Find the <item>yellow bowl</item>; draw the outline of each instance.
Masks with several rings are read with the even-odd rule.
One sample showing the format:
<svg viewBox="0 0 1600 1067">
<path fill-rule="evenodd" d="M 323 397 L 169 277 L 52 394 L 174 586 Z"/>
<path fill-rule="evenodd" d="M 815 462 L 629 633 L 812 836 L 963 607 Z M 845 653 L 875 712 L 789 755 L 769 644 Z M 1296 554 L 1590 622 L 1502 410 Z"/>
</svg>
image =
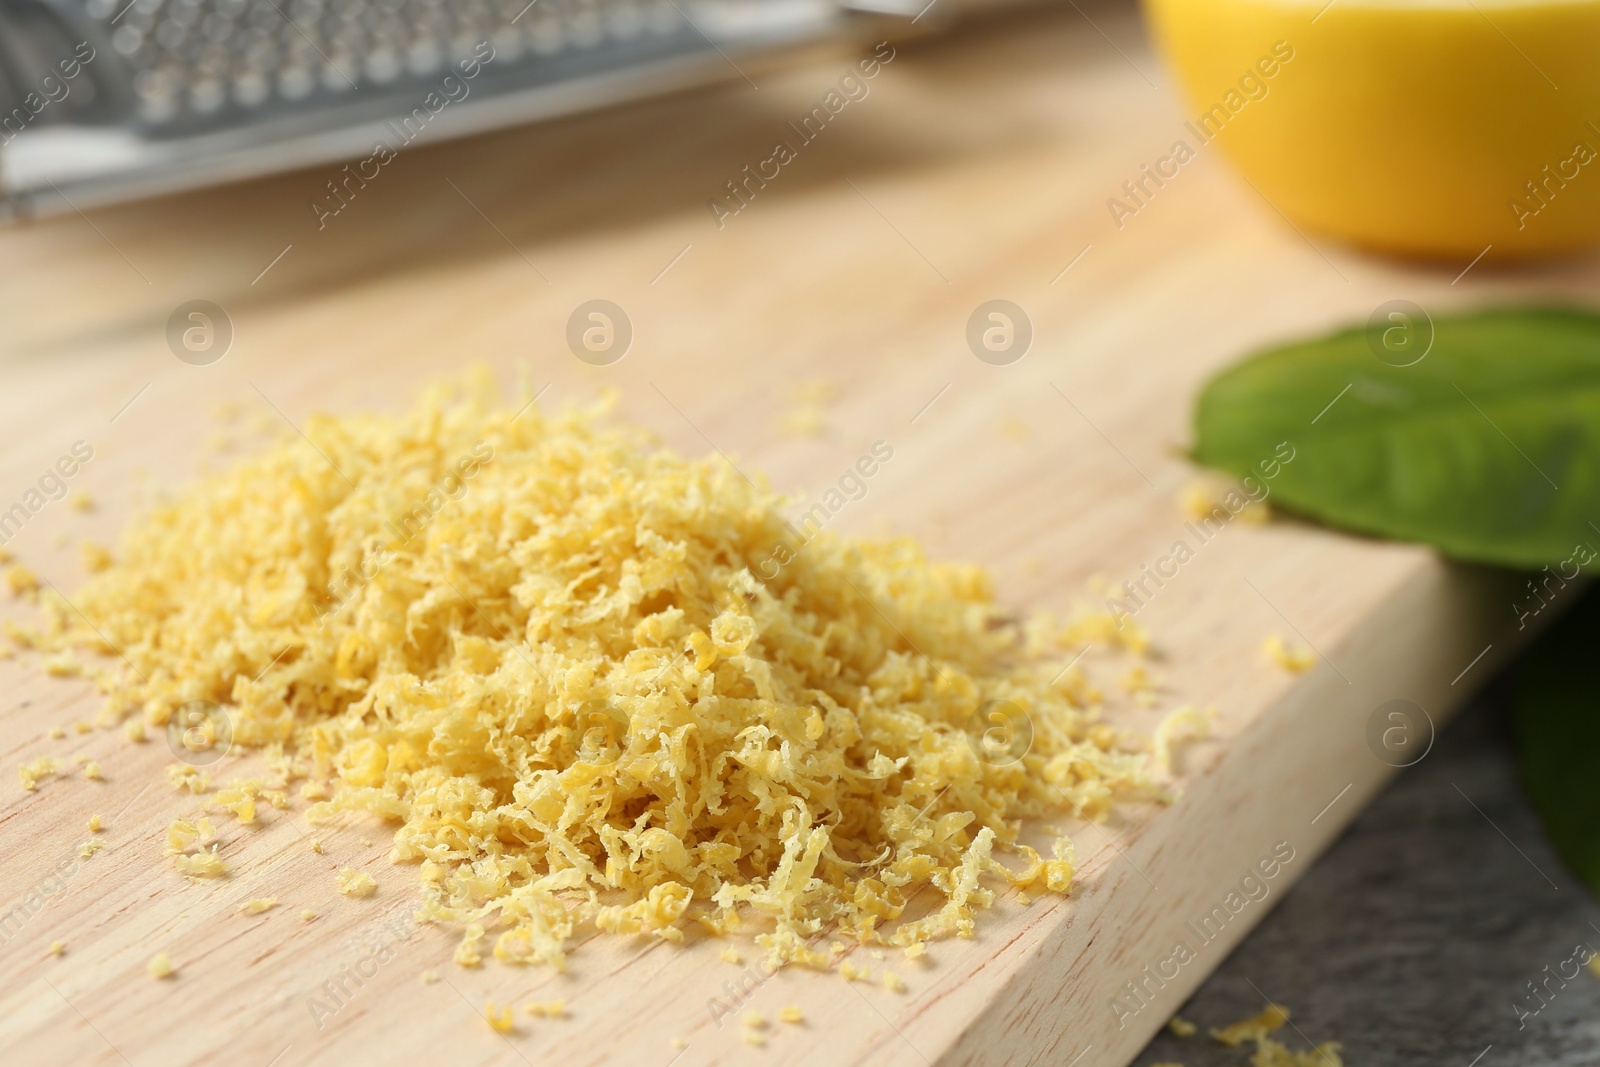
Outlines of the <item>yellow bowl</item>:
<svg viewBox="0 0 1600 1067">
<path fill-rule="evenodd" d="M 1183 138 L 1198 153 L 1214 142 L 1272 205 L 1303 227 L 1387 251 L 1430 257 L 1473 257 L 1492 244 L 1495 255 L 1566 251 L 1600 241 L 1600 0 L 1332 0 L 1203 0 L 1144 0 L 1155 38 L 1186 89 L 1193 114 Z"/>
</svg>

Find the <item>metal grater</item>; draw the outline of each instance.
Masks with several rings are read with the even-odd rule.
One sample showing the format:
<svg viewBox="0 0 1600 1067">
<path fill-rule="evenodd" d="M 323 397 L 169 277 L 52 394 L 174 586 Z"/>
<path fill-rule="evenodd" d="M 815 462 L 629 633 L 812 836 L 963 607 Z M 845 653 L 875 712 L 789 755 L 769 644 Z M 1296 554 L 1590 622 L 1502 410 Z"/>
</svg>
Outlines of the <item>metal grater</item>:
<svg viewBox="0 0 1600 1067">
<path fill-rule="evenodd" d="M 697 36 L 670 0 L 461 0 L 449 3 L 436 0 L 158 0 L 87 0 L 85 7 L 127 67 L 141 123 L 160 132 L 245 121 L 299 107 L 328 106 L 366 88 L 379 90 L 441 74 L 488 43 L 497 62 L 514 64 L 578 52 L 623 51 L 640 58 L 694 47 Z"/>
<path fill-rule="evenodd" d="M 835 0 L 0 0 L 0 214 L 26 215 L 162 192 L 364 154 L 383 131 L 413 115 L 420 135 L 434 140 L 590 108 L 714 79 L 739 76 L 740 62 L 803 45 L 882 32 L 877 16 L 896 13 L 904 24 L 919 15 L 913 0 L 860 0 L 848 7 Z M 451 110 L 448 122 L 425 123 L 442 97 Z"/>
</svg>

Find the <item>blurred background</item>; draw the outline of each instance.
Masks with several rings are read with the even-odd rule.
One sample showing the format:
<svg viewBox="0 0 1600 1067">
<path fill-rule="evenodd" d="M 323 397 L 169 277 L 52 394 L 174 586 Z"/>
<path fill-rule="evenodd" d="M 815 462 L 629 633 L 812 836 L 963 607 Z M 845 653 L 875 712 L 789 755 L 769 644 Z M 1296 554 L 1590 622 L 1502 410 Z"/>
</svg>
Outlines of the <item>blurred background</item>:
<svg viewBox="0 0 1600 1067">
<path fill-rule="evenodd" d="M 905 463 L 843 527 L 916 529 L 934 550 L 999 561 L 1002 594 L 1026 602 L 1128 555 L 1121 526 L 1145 485 L 1082 483 L 1058 458 L 1109 445 L 1149 484 L 1172 490 L 1192 392 L 1211 367 L 1270 341 L 1356 320 L 1399 298 L 1436 313 L 1498 300 L 1593 300 L 1600 274 L 1588 249 L 1600 232 L 1600 178 L 1587 174 L 1600 138 L 1600 13 L 1585 0 L 1506 4 L 1256 0 L 1065 0 L 0 0 L 0 374 L 12 398 L 7 461 L 24 473 L 64 435 L 108 440 L 94 490 L 111 516 L 143 499 L 145 473 L 203 467 L 212 429 L 184 425 L 188 413 L 241 397 L 294 424 L 309 410 L 394 404 L 438 373 L 483 359 L 561 397 L 620 388 L 622 409 L 685 451 L 736 450 L 785 486 L 813 481 L 893 414 L 899 433 L 945 434 L 945 444 Z M 1578 984 L 1526 1026 L 1512 1007 L 1530 977 L 1600 925 L 1600 910 L 1550 854 L 1514 781 L 1501 687 L 1491 687 L 1422 764 L 1405 772 L 1202 988 L 1186 1012 L 1215 1025 L 1282 1000 L 1313 1039 L 1342 1041 L 1349 1064 L 1580 1064 L 1600 1059 L 1600 981 Z M 1053 507 L 1004 524 L 959 501 L 929 502 L 910 487 L 946 476 Z M 1135 1062 L 1244 1063 L 1241 1051 L 1162 1036 Z M 976 339 L 972 317 L 997 311 L 1011 332 L 999 348 Z M 250 436 L 243 417 L 221 416 L 229 442 Z M 1069 542 L 1052 542 L 1059 516 L 1077 517 Z"/>
</svg>

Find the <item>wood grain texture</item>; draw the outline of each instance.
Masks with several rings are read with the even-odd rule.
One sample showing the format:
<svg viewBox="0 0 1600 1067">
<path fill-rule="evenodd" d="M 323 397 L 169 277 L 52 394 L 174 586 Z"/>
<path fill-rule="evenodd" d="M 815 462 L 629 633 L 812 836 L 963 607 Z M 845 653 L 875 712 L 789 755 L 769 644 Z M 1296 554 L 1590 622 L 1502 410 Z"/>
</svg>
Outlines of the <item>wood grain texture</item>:
<svg viewBox="0 0 1600 1067">
<path fill-rule="evenodd" d="M 98 502 L 91 514 L 54 502 L 32 517 L 10 546 L 66 594 L 82 579 L 74 542 L 111 534 L 155 492 L 214 462 L 215 404 L 238 405 L 221 428 L 247 448 L 258 424 L 402 402 L 420 385 L 473 361 L 528 374 L 552 406 L 615 389 L 622 413 L 689 454 L 718 450 L 807 501 L 880 438 L 896 455 L 835 528 L 916 533 L 934 553 L 989 565 L 1008 603 L 1070 609 L 1093 574 L 1134 578 L 1186 534 L 1175 498 L 1192 473 L 1178 456 L 1195 387 L 1217 367 L 1261 343 L 1357 318 L 1397 296 L 1437 311 L 1487 299 L 1592 291 L 1597 271 L 1581 264 L 1516 275 L 1396 266 L 1309 242 L 1205 152 L 1119 230 L 1104 202 L 1179 137 L 1184 119 L 1129 14 L 1090 7 L 1098 31 L 1076 13 L 1020 18 L 900 48 L 858 100 L 720 230 L 706 205 L 838 82 L 849 56 L 598 116 L 403 153 L 319 231 L 308 205 L 332 174 L 309 172 L 0 231 L 0 507 L 9 507 L 74 440 L 92 441 L 96 456 L 71 482 Z M 1084 874 L 1072 900 L 1003 901 L 973 940 L 935 945 L 926 966 L 894 964 L 911 987 L 905 996 L 831 976 L 730 966 L 703 940 L 685 948 L 608 938 L 583 943 L 568 973 L 450 965 L 451 933 L 407 926 L 415 872 L 387 864 L 381 825 L 310 828 L 298 812 L 267 812 L 263 829 L 226 834 L 232 878 L 190 886 L 159 855 L 165 823 L 195 806 L 161 782 L 165 745 L 130 746 L 109 731 L 48 737 L 97 710 L 84 684 L 43 677 L 33 660 L 0 661 L 0 764 L 86 752 L 106 767 L 106 782 L 48 781 L 33 795 L 0 781 L 0 919 L 23 907 L 0 943 L 0 1040 L 8 1062 L 52 1064 L 729 1063 L 1125 1064 L 1389 774 L 1365 744 L 1367 717 L 1388 698 L 1416 700 L 1439 720 L 1515 641 L 1501 632 L 1514 591 L 1496 575 L 1447 569 L 1428 553 L 1281 523 L 1218 532 L 1140 613 L 1163 652 L 1164 702 L 1217 706 L 1217 740 L 1186 750 L 1181 801 L 1077 831 Z M 1243 910 L 1135 1015 L 1109 1007 L 1118 990 L 1155 962 L 1278 841 L 1295 850 L 1266 899 Z M 197 296 L 225 307 L 236 333 L 227 357 L 201 368 L 175 360 L 163 337 L 172 308 Z M 636 337 L 621 363 L 591 368 L 568 353 L 563 334 L 574 307 L 596 297 L 625 307 Z M 1026 308 L 1036 335 L 1026 359 L 1002 368 L 975 359 L 963 336 L 974 307 L 999 296 Z M 572 1015 L 495 1035 L 480 1018 L 484 1003 L 563 997 Z M 820 377 L 838 389 L 820 435 L 798 438 L 780 428 L 800 384 Z M 809 1021 L 750 1049 L 717 1003 L 765 1012 L 798 1003 Z M 1300 677 L 1271 667 L 1259 645 L 1273 631 L 1316 646 L 1322 660 Z M 336 896 L 332 872 L 347 864 L 371 871 L 381 892 L 364 903 Z M 72 863 L 92 811 L 107 817 L 106 850 Z M 172 953 L 178 978 L 150 981 L 144 963 L 158 949 Z M 270 894 L 284 906 L 255 919 L 234 914 L 238 902 Z M 329 983 L 345 983 L 337 1012 L 317 1015 Z"/>
</svg>

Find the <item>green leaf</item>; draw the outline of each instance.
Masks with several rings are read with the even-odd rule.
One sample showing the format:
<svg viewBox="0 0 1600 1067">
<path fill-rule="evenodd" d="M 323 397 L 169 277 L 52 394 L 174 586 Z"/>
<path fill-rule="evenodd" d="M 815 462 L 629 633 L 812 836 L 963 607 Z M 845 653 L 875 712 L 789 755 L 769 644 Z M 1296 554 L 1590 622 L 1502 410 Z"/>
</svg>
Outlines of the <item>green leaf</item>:
<svg viewBox="0 0 1600 1067">
<path fill-rule="evenodd" d="M 1593 589 L 1544 636 L 1524 660 L 1516 698 L 1515 720 L 1520 766 L 1526 792 L 1543 821 L 1546 834 L 1564 860 L 1595 892 L 1600 892 L 1600 768 L 1600 660 L 1594 653 L 1600 638 L 1600 590 Z"/>
<path fill-rule="evenodd" d="M 1226 371 L 1209 383 L 1197 403 L 1195 460 L 1264 485 L 1274 505 L 1352 531 L 1430 544 L 1458 559 L 1531 568 L 1571 560 L 1588 565 L 1600 550 L 1600 316 L 1585 311 L 1547 308 L 1498 310 L 1433 321 L 1431 349 L 1409 366 L 1395 366 L 1426 346 L 1426 319 L 1398 319 L 1264 352 Z M 1283 441 L 1292 449 L 1293 461 L 1279 464 Z"/>
</svg>

